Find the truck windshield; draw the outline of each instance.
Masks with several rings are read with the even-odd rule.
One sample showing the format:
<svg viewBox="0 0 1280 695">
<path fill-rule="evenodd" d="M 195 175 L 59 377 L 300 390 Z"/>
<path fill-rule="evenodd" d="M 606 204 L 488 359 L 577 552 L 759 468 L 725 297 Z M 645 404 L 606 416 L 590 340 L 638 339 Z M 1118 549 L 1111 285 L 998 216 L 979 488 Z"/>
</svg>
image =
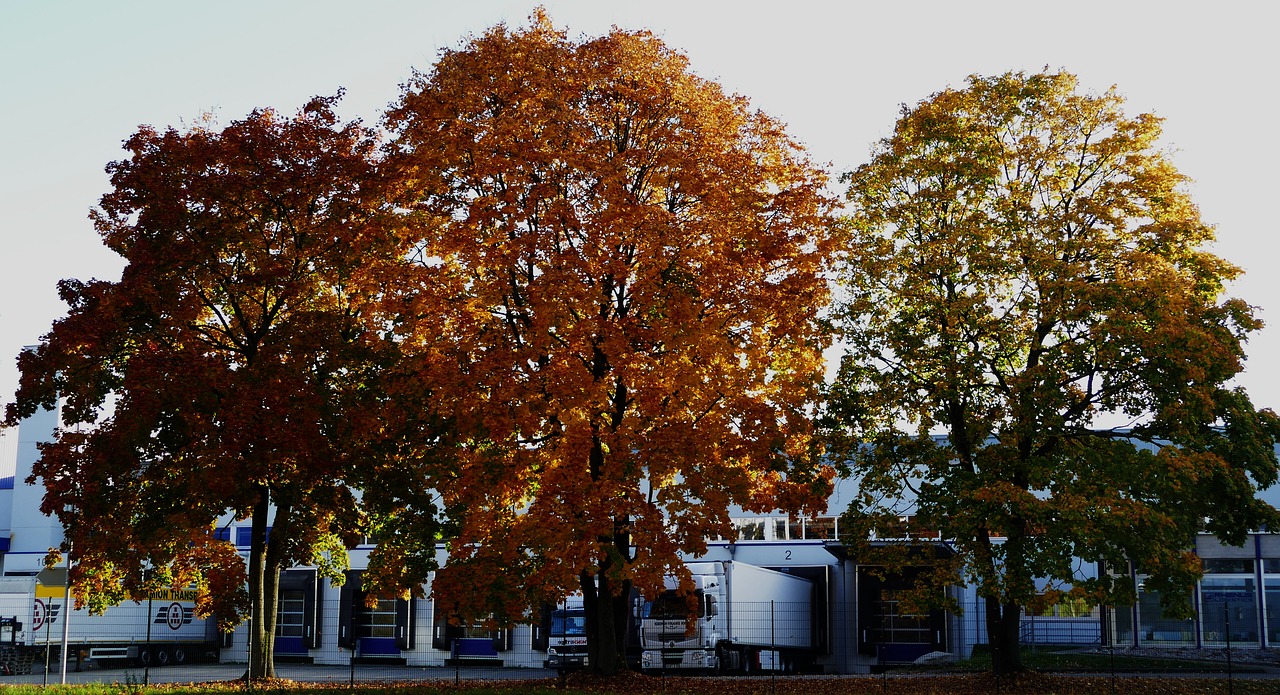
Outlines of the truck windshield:
<svg viewBox="0 0 1280 695">
<path fill-rule="evenodd" d="M 675 591 L 667 590 L 649 605 L 647 617 L 658 620 L 682 620 L 687 619 L 689 613 L 687 600 Z M 702 590 L 694 590 L 697 598 L 697 618 L 705 618 L 705 604 Z"/>
<path fill-rule="evenodd" d="M 551 619 L 550 635 L 558 637 L 571 636 L 585 636 L 585 613 L 581 610 L 554 610 Z"/>
</svg>

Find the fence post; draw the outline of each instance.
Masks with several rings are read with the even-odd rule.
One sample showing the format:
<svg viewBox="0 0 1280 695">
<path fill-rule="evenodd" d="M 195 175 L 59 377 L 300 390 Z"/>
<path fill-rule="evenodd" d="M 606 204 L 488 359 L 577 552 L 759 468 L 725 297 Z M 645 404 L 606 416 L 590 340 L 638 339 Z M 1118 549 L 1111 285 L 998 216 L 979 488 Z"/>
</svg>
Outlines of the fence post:
<svg viewBox="0 0 1280 695">
<path fill-rule="evenodd" d="M 771 599 L 770 606 L 771 644 L 773 655 L 771 662 L 771 692 L 776 694 L 776 677 L 779 665 L 781 661 L 781 655 L 776 638 L 776 624 L 775 601 Z"/>
<path fill-rule="evenodd" d="M 1226 656 L 1228 676 L 1228 691 L 1229 695 L 1233 694 L 1233 674 L 1231 652 L 1230 617 L 1229 608 L 1230 603 L 1229 599 L 1224 602 L 1224 633 L 1226 644 Z"/>
<path fill-rule="evenodd" d="M 1035 611 L 1027 611 L 1030 612 L 1028 625 L 1029 627 L 1029 632 L 1027 640 L 1030 647 L 1030 652 L 1034 654 L 1036 651 L 1036 644 L 1035 621 L 1036 616 Z"/>
<path fill-rule="evenodd" d="M 1115 618 L 1113 608 L 1110 612 L 1106 607 L 1103 607 L 1104 614 L 1109 618 L 1105 624 L 1106 632 L 1105 636 L 1109 647 L 1110 656 L 1111 686 L 1111 693 L 1114 695 L 1116 691 L 1115 649 L 1116 633 L 1114 625 Z"/>
<path fill-rule="evenodd" d="M 49 617 L 53 613 L 48 607 L 43 610 L 44 615 L 43 626 L 46 632 L 45 655 L 44 673 L 43 680 L 43 685 L 48 686 L 48 677 L 50 669 L 51 640 L 51 626 Z"/>
<path fill-rule="evenodd" d="M 147 616 L 146 643 L 144 647 L 146 657 L 144 660 L 144 675 L 143 682 L 144 686 L 149 684 L 149 669 L 151 658 L 151 653 L 152 623 L 154 619 L 154 609 L 153 598 L 149 590 L 148 596 L 147 611 Z"/>
<path fill-rule="evenodd" d="M 247 619 L 245 623 L 247 630 L 247 637 L 246 641 L 247 647 L 247 665 L 245 675 L 246 685 L 246 689 L 252 690 L 253 643 L 254 639 L 254 632 L 253 628 L 252 615 Z"/>
</svg>

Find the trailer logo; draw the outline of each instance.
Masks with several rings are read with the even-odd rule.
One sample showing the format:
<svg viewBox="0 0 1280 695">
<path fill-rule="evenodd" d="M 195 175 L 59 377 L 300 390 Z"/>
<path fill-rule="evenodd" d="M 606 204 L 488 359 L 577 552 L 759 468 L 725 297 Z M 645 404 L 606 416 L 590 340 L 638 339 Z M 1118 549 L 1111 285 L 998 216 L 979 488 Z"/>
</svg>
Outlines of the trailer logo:
<svg viewBox="0 0 1280 695">
<path fill-rule="evenodd" d="M 194 609 L 190 607 L 183 607 L 180 603 L 174 602 L 167 606 L 163 606 L 157 609 L 153 622 L 153 624 L 158 624 L 165 625 L 172 630 L 179 630 L 183 625 L 192 623 L 193 617 Z"/>
<path fill-rule="evenodd" d="M 32 617 L 32 629 L 37 631 L 46 625 L 51 625 L 56 622 L 58 615 L 60 606 L 52 601 L 46 605 L 42 600 L 37 598 L 34 602 Z"/>
</svg>

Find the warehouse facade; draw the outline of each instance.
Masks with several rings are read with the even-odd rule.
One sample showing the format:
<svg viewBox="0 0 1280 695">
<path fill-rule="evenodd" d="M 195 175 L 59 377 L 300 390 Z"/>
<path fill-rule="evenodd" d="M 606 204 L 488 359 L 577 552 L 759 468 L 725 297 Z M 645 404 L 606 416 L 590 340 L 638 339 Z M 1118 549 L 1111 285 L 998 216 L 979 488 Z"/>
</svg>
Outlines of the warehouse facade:
<svg viewBox="0 0 1280 695">
<path fill-rule="evenodd" d="M 946 590 L 964 614 L 937 611 L 915 616 L 898 609 L 897 596 L 913 570 L 906 568 L 896 580 L 865 566 L 839 542 L 839 517 L 856 490 L 856 481 L 842 480 L 835 485 L 826 514 L 804 519 L 733 512 L 737 537 L 710 541 L 706 554 L 689 560 L 745 563 L 803 577 L 813 583 L 811 667 L 830 673 L 862 673 L 912 661 L 928 653 L 945 652 L 964 659 L 986 639 L 981 602 L 972 586 L 953 586 Z M 465 663 L 539 669 L 546 659 L 547 628 L 537 620 L 502 630 L 449 624 L 430 598 L 407 601 L 380 600 L 368 608 L 360 581 L 372 544 L 351 548 L 348 581 L 337 587 L 306 566 L 284 571 L 275 648 L 278 659 L 342 665 L 353 660 L 431 666 Z M 1022 640 L 1039 644 L 1264 648 L 1280 645 L 1280 536 L 1256 532 L 1241 548 L 1225 546 L 1209 535 L 1198 537 L 1195 550 L 1204 562 L 1205 576 L 1192 593 L 1193 620 L 1165 618 L 1158 594 L 1146 591 L 1139 568 L 1111 569 L 1134 582 L 1140 600 L 1132 607 L 1095 607 L 1068 603 L 1023 615 Z M 10 461 L 0 461 L 0 573 L 5 579 L 37 576 L 48 550 L 62 542 L 62 531 L 56 520 L 38 512 L 44 488 L 25 482 L 39 453 L 37 444 L 50 438 L 57 423 L 56 413 L 44 412 L 22 422 Z M 241 627 L 231 634 L 209 634 L 210 645 L 224 662 L 246 660 L 248 631 Z M 224 519 L 217 533 L 248 556 L 249 523 Z M 1079 578 L 1094 576 L 1099 568 L 1081 562 L 1076 568 Z M 176 657 L 158 646 L 150 655 L 159 661 Z M 438 561 L 448 563 L 444 544 L 437 547 Z M 761 604 L 759 611 L 778 611 L 786 608 Z M 70 620 L 92 620 L 76 610 Z M 946 542 L 938 541 L 937 552 L 949 552 Z M 58 598 L 46 596 L 47 611 Z"/>
</svg>

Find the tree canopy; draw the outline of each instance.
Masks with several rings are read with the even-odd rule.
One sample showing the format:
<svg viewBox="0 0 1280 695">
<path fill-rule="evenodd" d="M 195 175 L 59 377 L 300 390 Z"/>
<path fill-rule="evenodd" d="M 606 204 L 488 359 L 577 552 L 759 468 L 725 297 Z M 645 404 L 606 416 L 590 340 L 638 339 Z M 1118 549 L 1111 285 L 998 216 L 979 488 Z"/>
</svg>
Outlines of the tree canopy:
<svg viewBox="0 0 1280 695">
<path fill-rule="evenodd" d="M 823 513 L 838 464 L 857 476 L 859 491 L 841 526 L 859 561 L 918 583 L 904 605 L 947 602 L 944 586 L 977 585 L 998 672 L 1017 670 L 1021 610 L 1064 598 L 1106 605 L 1134 601 L 1133 567 L 1176 608 L 1202 572 L 1193 541 L 1202 530 L 1239 544 L 1248 530 L 1280 525 L 1280 513 L 1255 495 L 1277 481 L 1280 419 L 1231 383 L 1244 366 L 1246 339 L 1262 325 L 1251 306 L 1225 292 L 1240 270 L 1208 250 L 1214 239 L 1160 141 L 1160 118 L 1126 115 L 1116 90 L 1087 95 L 1066 72 L 975 77 L 904 109 L 892 135 L 875 145 L 870 162 L 845 176 L 849 216 L 838 220 L 827 177 L 779 122 L 691 71 L 687 58 L 644 31 L 571 39 L 537 10 L 528 28 L 493 27 L 413 77 L 384 119 L 387 141 L 333 113 L 338 97 L 313 99 L 291 117 L 263 108 L 220 129 L 207 120 L 184 130 L 143 127 L 124 143 L 131 157 L 108 165 L 112 188 L 91 216 L 106 245 L 127 261 L 120 281 L 62 281 L 68 312 L 20 362 L 21 382 L 4 424 L 59 405 L 62 425 L 33 470 L 47 488 L 42 510 L 64 523 L 77 599 L 99 609 L 154 587 L 197 585 L 198 611 L 228 626 L 253 614 L 252 676 L 271 676 L 279 570 L 294 564 L 317 566 L 337 582 L 356 538 L 377 536 L 362 583 L 369 596 L 419 594 L 428 580 L 441 618 L 513 622 L 575 590 L 584 593 L 591 669 L 619 670 L 632 589 L 654 595 L 715 537 L 736 537 L 729 509 Z M 248 567 L 214 526 L 229 513 L 252 524 Z M 833 323 L 846 348 L 834 384 L 822 385 Z M 1077 559 L 1107 568 L 1095 578 L 1077 574 Z M 435 566 L 442 539 L 449 563 Z"/>
<path fill-rule="evenodd" d="M 937 562 L 931 587 L 972 579 L 985 601 L 997 671 L 1020 669 L 1016 651 L 1021 608 L 1070 589 L 1096 603 L 1133 601 L 1131 583 L 1106 575 L 1086 581 L 1072 573 L 1074 557 L 1126 574 L 1131 561 L 1173 602 L 1188 591 L 1202 570 L 1192 551 L 1195 533 L 1206 530 L 1229 542 L 1241 542 L 1244 532 L 1276 523 L 1278 513 L 1254 494 L 1277 481 L 1274 447 L 1280 424 L 1272 411 L 1259 411 L 1230 381 L 1243 367 L 1243 342 L 1261 324 L 1250 305 L 1224 295 L 1224 285 L 1240 271 L 1206 249 L 1214 234 L 1186 193 L 1186 181 L 1159 146 L 1160 119 L 1148 114 L 1126 116 L 1118 93 L 1083 94 L 1072 74 L 1048 73 L 972 77 L 964 88 L 942 91 L 903 111 L 892 135 L 875 146 L 872 161 L 847 175 L 851 240 L 842 258 L 839 324 L 848 347 L 830 394 L 829 421 L 861 480 L 846 541 L 872 552 L 866 537 L 919 537 L 925 528 L 953 541 L 957 562 Z M 915 526 L 904 529 L 899 517 L 910 515 Z M 1033 579 L 1051 580 L 1047 594 Z"/>
<path fill-rule="evenodd" d="M 198 609 L 232 625 L 251 603 L 257 638 L 251 665 L 253 675 L 271 675 L 277 575 L 283 566 L 304 564 L 339 570 L 347 561 L 343 539 L 351 540 L 363 527 L 353 489 L 353 462 L 364 462 L 382 408 L 375 375 L 390 350 L 372 321 L 384 259 L 401 255 L 373 221 L 382 204 L 368 191 L 377 143 L 363 126 L 337 122 L 334 97 L 313 99 L 292 118 L 264 108 L 219 130 L 204 122 L 186 130 L 142 128 L 125 143 L 132 157 L 108 165 L 112 186 L 91 217 L 105 244 L 128 262 L 119 281 L 64 281 L 59 288 L 70 309 L 34 351 L 21 355 L 21 386 L 6 415 L 9 423 L 60 400 L 63 425 L 34 468 L 47 489 L 42 511 L 60 517 L 74 551 L 73 584 L 79 598 L 101 608 L 148 583 L 201 588 Z M 246 603 L 246 567 L 229 542 L 215 538 L 214 525 L 226 512 L 253 520 Z"/>
<path fill-rule="evenodd" d="M 809 417 L 822 380 L 825 337 L 818 318 L 829 295 L 823 274 L 832 250 L 824 177 L 777 122 L 689 71 L 686 59 L 648 33 L 616 30 L 599 38 L 571 40 L 539 13 L 527 29 L 494 28 L 459 50 L 445 51 L 431 72 L 416 77 L 387 118 L 396 135 L 388 163 L 419 245 L 419 266 L 402 293 L 406 351 L 422 361 L 421 374 L 466 443 L 456 469 L 435 482 L 457 531 L 433 587 L 436 599 L 469 616 L 519 617 L 526 608 L 581 586 L 587 598 L 592 667 L 615 670 L 630 586 L 660 588 L 663 574 L 683 571 L 678 552 L 704 551 L 707 537 L 732 536 L 727 507 L 796 509 L 824 502 L 830 471 L 817 464 Z"/>
</svg>

